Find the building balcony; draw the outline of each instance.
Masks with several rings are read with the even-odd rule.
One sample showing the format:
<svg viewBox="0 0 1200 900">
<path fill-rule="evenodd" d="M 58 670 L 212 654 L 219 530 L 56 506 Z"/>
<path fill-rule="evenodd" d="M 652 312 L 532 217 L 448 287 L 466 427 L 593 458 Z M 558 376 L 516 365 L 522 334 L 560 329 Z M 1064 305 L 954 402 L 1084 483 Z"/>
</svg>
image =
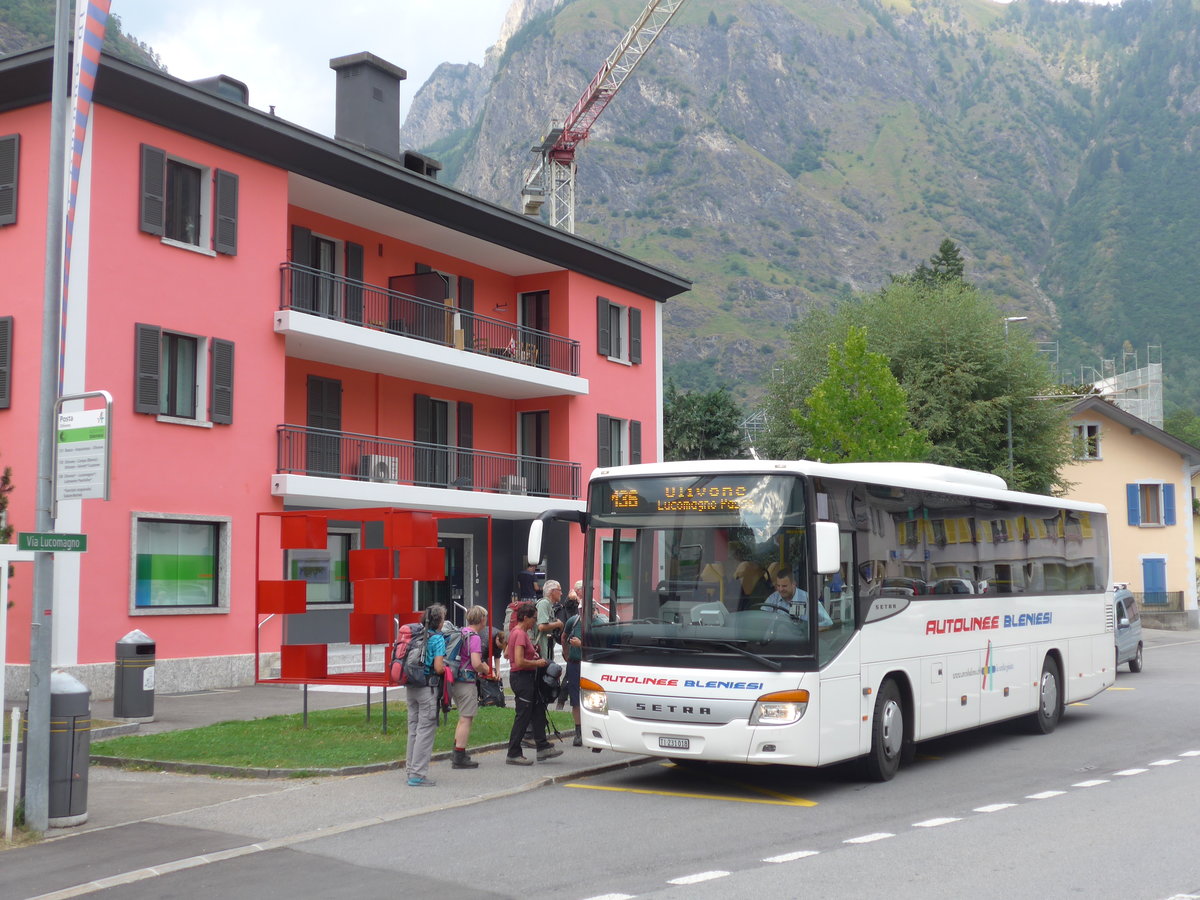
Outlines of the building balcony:
<svg viewBox="0 0 1200 900">
<path fill-rule="evenodd" d="M 467 509 L 500 518 L 526 517 L 553 507 L 582 508 L 580 463 L 281 424 L 277 429 L 277 473 L 272 482 L 272 493 L 289 505 L 344 506 L 402 505 L 411 508 L 460 512 Z"/>
<path fill-rule="evenodd" d="M 274 330 L 285 336 L 289 356 L 510 399 L 588 394 L 588 380 L 579 377 L 580 342 L 406 294 L 286 262 L 281 267 L 280 306 L 274 317 Z"/>
</svg>

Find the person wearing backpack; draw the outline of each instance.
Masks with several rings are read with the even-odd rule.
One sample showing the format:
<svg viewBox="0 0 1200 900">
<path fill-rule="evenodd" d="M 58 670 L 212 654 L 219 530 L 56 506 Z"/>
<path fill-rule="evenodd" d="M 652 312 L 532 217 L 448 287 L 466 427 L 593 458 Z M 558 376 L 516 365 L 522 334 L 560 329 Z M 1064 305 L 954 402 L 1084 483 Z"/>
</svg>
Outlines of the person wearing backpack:
<svg viewBox="0 0 1200 900">
<path fill-rule="evenodd" d="M 515 765 L 531 765 L 533 761 L 522 753 L 522 739 L 527 728 L 532 726 L 538 762 L 562 755 L 562 751 L 551 744 L 546 738 L 546 706 L 538 687 L 538 676 L 549 664 L 549 660 L 541 657 L 529 634 L 537 618 L 536 605 L 527 601 L 517 609 L 517 621 L 512 630 L 505 654 L 511 664 L 510 684 L 515 696 L 516 714 L 510 734 L 506 764 Z"/>
<path fill-rule="evenodd" d="M 445 670 L 445 640 L 440 631 L 446 616 L 446 608 L 440 604 L 432 604 L 422 614 L 423 635 L 413 640 L 425 640 L 424 664 L 427 683 L 423 685 L 408 684 L 405 688 L 408 708 L 406 766 L 408 786 L 432 786 L 437 783 L 427 777 L 438 722 L 441 679 Z"/>
<path fill-rule="evenodd" d="M 582 739 L 580 717 L 580 687 L 579 683 L 582 657 L 580 632 L 579 595 L 582 591 L 582 582 L 577 582 L 566 603 L 567 618 L 562 633 L 563 654 L 566 661 L 565 673 L 559 707 L 561 710 L 564 697 L 570 700 L 575 730 L 572 745 L 576 747 L 582 747 Z"/>
<path fill-rule="evenodd" d="M 477 768 L 479 764 L 470 758 L 467 749 L 473 719 L 478 712 L 479 702 L 477 678 L 490 676 L 491 668 L 484 656 L 481 634 L 486 633 L 487 611 L 483 606 L 471 606 L 466 615 L 466 626 L 461 630 L 462 638 L 458 645 L 458 660 L 457 675 L 451 687 L 454 704 L 458 711 L 458 721 L 456 725 L 452 767 L 456 769 Z"/>
</svg>

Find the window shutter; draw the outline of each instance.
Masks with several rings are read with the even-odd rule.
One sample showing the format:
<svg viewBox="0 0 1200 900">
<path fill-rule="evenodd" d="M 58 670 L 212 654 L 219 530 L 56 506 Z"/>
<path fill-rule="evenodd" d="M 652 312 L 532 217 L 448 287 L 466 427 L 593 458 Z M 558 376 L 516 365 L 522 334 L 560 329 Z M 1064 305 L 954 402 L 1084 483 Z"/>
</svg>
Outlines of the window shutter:
<svg viewBox="0 0 1200 900">
<path fill-rule="evenodd" d="M 0 138 L 0 226 L 15 224 L 17 220 L 17 194 L 19 167 L 19 146 L 20 136 L 15 134 Z"/>
<path fill-rule="evenodd" d="M 346 278 L 351 282 L 362 282 L 364 277 L 364 249 L 362 245 L 348 241 L 345 245 L 345 268 Z M 359 324 L 364 323 L 363 312 L 363 289 L 360 284 L 348 283 L 345 289 L 345 318 L 348 322 Z"/>
<path fill-rule="evenodd" d="M 629 427 L 630 464 L 640 464 L 642 460 L 641 435 L 641 421 L 629 420 Z"/>
<path fill-rule="evenodd" d="M 414 270 L 415 274 L 424 274 L 432 272 L 433 268 L 427 264 L 418 262 L 414 264 Z"/>
<path fill-rule="evenodd" d="M 458 280 L 458 309 L 462 312 L 468 314 L 461 317 L 461 327 L 464 333 L 464 344 L 467 349 L 474 347 L 474 280 L 468 277 L 460 276 Z"/>
<path fill-rule="evenodd" d="M 1170 526 L 1176 524 L 1175 484 L 1163 484 L 1162 488 L 1163 494 L 1163 517 L 1164 525 Z"/>
<path fill-rule="evenodd" d="M 166 151 L 148 145 L 141 144 L 141 189 L 140 212 L 140 230 L 160 236 L 164 235 L 165 209 L 165 179 Z"/>
<path fill-rule="evenodd" d="M 1140 500 L 1139 485 L 1135 483 L 1126 485 L 1128 524 L 1132 526 L 1140 525 Z"/>
<path fill-rule="evenodd" d="M 597 297 L 597 322 L 598 326 L 597 353 L 603 356 L 611 356 L 611 348 L 612 338 L 610 330 L 609 301 L 602 297 Z"/>
<path fill-rule="evenodd" d="M 10 408 L 11 403 L 12 349 L 14 320 L 12 316 L 2 316 L 0 320 L 0 409 Z"/>
<path fill-rule="evenodd" d="M 608 416 L 599 413 L 597 417 L 597 467 L 611 466 L 610 428 Z"/>
<path fill-rule="evenodd" d="M 630 307 L 629 312 L 629 327 L 630 331 L 629 358 L 631 363 L 638 364 L 642 363 L 641 310 Z"/>
<path fill-rule="evenodd" d="M 237 254 L 238 198 L 238 175 L 218 169 L 215 174 L 216 198 L 214 249 L 216 253 L 233 256 Z"/>
<path fill-rule="evenodd" d="M 159 414 L 160 406 L 161 328 L 144 324 L 135 324 L 135 373 L 134 412 L 155 415 Z"/>
<path fill-rule="evenodd" d="M 414 442 L 429 443 L 432 435 L 431 424 L 431 414 L 432 410 L 431 399 L 428 395 L 420 394 L 414 394 Z"/>
<path fill-rule="evenodd" d="M 314 290 L 313 277 L 309 272 L 293 271 L 292 276 L 291 308 L 311 311 L 314 307 Z M 293 225 L 291 230 L 292 244 L 292 263 L 297 266 L 312 267 L 312 232 L 303 226 Z"/>
<path fill-rule="evenodd" d="M 469 488 L 474 484 L 473 473 L 473 453 L 469 451 L 473 448 L 473 403 L 461 401 L 457 405 L 457 443 L 459 450 L 457 454 L 456 473 L 456 483 L 458 487 Z"/>
<path fill-rule="evenodd" d="M 216 424 L 232 424 L 234 355 L 234 345 L 232 341 L 214 338 L 211 342 L 211 364 L 210 369 L 211 391 L 211 400 L 210 421 Z"/>
</svg>

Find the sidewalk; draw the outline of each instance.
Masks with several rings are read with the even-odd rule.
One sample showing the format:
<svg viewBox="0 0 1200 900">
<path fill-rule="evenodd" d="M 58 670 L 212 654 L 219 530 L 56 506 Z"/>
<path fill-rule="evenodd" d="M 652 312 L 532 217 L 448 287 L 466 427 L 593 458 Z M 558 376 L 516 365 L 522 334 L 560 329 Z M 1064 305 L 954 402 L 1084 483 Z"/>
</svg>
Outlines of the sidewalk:
<svg viewBox="0 0 1200 900">
<path fill-rule="evenodd" d="M 564 755 L 526 768 L 504 765 L 504 749 L 472 751 L 480 766 L 470 770 L 451 770 L 448 753 L 435 755 L 429 774 L 438 784 L 430 788 L 408 788 L 403 769 L 365 774 L 288 779 L 272 778 L 218 777 L 90 766 L 86 824 L 48 831 L 42 843 L 0 852 L 5 898 L 32 897 L 113 878 L 131 880 L 134 873 L 222 852 L 260 850 L 265 842 L 281 846 L 434 810 L 480 803 L 609 768 L 629 766 L 641 758 L 572 747 L 569 736 L 559 745 Z M 138 726 L 141 733 L 183 729 L 217 722 L 302 712 L 303 692 L 298 686 L 258 685 L 246 687 L 155 697 L 156 721 Z M 366 689 L 328 691 L 309 688 L 308 707 L 313 710 L 364 704 Z M 91 711 L 94 719 L 111 717 L 112 701 L 96 701 Z M 399 758 L 404 756 L 406 733 L 388 724 Z M 372 691 L 372 721 L 379 721 L 380 690 Z M 388 698 L 395 702 L 397 689 L 391 689 Z"/>
</svg>

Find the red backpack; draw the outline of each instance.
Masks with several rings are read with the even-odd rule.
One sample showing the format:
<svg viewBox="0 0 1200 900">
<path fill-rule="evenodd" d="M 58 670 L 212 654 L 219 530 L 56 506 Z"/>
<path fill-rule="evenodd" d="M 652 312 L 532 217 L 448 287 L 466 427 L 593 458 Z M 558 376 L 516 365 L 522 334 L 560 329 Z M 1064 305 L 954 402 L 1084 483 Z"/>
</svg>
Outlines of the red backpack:
<svg viewBox="0 0 1200 900">
<path fill-rule="evenodd" d="M 424 659 L 429 636 L 428 630 L 420 623 L 401 625 L 394 647 L 389 670 L 389 683 L 398 685 L 427 686 L 429 682 L 426 672 Z"/>
</svg>

